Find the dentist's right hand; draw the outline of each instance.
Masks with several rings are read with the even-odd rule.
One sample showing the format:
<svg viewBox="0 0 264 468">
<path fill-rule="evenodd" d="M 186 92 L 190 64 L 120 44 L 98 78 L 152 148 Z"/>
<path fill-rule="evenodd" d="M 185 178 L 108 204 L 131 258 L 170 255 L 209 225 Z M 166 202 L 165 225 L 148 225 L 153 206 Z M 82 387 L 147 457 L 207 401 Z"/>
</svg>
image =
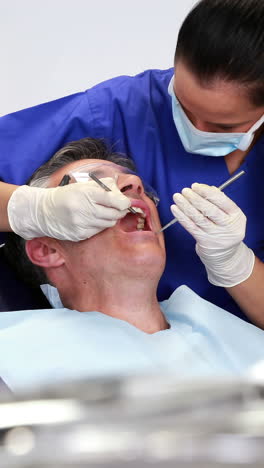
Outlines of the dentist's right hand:
<svg viewBox="0 0 264 468">
<path fill-rule="evenodd" d="M 173 214 L 184 228 L 193 236 L 196 241 L 196 252 L 205 266 L 207 273 L 209 282 L 217 286 L 229 288 L 237 285 L 248 279 L 253 270 L 255 259 L 254 253 L 243 241 L 246 230 L 246 216 L 238 206 L 217 187 L 194 183 L 191 188 L 184 188 L 181 193 L 174 193 L 173 198 L 175 205 L 170 206 Z"/>
<path fill-rule="evenodd" d="M 13 193 L 8 204 L 8 217 L 10 226 L 13 231 L 25 239 L 31 239 L 37 237 L 48 236 L 63 240 L 79 241 L 89 238 L 93 236 L 106 228 L 114 226 L 118 220 L 126 215 L 131 203 L 129 198 L 122 194 L 118 188 L 114 179 L 108 177 L 101 180 L 112 190 L 110 192 L 104 191 L 95 181 L 89 181 L 85 183 L 75 183 L 60 187 L 50 188 L 43 188 L 24 186 L 18 187 Z"/>
</svg>

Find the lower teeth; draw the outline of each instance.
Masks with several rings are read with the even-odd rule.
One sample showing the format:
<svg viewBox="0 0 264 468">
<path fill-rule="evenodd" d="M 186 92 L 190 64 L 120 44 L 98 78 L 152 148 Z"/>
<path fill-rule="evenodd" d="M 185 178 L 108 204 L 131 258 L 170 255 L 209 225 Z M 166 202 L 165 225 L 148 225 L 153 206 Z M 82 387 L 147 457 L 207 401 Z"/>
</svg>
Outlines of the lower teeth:
<svg viewBox="0 0 264 468">
<path fill-rule="evenodd" d="M 138 219 L 137 230 L 143 230 L 145 225 L 145 220 L 143 219 Z"/>
</svg>

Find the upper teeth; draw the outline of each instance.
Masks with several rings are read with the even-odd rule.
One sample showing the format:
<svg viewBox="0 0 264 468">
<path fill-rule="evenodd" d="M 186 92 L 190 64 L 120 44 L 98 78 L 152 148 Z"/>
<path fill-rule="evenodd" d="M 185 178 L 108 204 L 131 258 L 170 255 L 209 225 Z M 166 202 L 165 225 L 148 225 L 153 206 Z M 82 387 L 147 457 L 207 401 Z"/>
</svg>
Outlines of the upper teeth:
<svg viewBox="0 0 264 468">
<path fill-rule="evenodd" d="M 145 225 L 145 219 L 141 218 L 138 218 L 137 223 L 137 230 L 143 230 Z"/>
<path fill-rule="evenodd" d="M 137 218 L 137 230 L 143 230 L 145 225 L 145 221 L 146 215 L 142 209 L 138 207 L 133 207 L 133 208 L 137 213 L 141 214 L 141 216 Z"/>
<path fill-rule="evenodd" d="M 142 209 L 138 207 L 134 207 L 133 205 L 134 212 L 135 211 L 141 214 L 142 214 L 142 218 L 145 218 L 146 216 L 146 215 Z"/>
</svg>

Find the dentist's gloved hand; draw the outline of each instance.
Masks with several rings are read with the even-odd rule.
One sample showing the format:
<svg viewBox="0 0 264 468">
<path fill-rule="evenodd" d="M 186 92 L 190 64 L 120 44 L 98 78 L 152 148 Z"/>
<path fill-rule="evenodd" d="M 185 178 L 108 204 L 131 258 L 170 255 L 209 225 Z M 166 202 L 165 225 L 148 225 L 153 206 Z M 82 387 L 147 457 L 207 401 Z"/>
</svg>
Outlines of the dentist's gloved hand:
<svg viewBox="0 0 264 468">
<path fill-rule="evenodd" d="M 225 287 L 232 287 L 244 281 L 251 275 L 253 268 L 255 259 L 253 251 L 246 246 L 243 241 L 245 236 L 246 224 L 246 217 L 239 207 L 235 203 L 216 187 L 203 184 L 194 183 L 191 189 L 187 188 L 183 189 L 181 194 L 177 193 L 172 196 L 175 204 L 170 207 L 173 214 L 184 228 L 193 236 L 196 241 L 196 251 L 201 260 L 205 264 L 209 282 L 215 285 Z"/>
<path fill-rule="evenodd" d="M 8 212 L 9 222 L 12 230 L 25 239 L 31 239 L 36 237 L 47 236 L 63 240 L 77 241 L 89 238 L 103 230 L 116 224 L 117 220 L 123 217 L 127 214 L 127 209 L 131 204 L 129 198 L 122 194 L 118 188 L 114 179 L 108 177 L 101 180 L 113 191 L 105 192 L 95 181 L 89 181 L 85 183 L 73 183 L 65 186 L 53 188 L 41 188 L 26 186 L 22 186 L 15 190 L 10 199 L 8 205 Z"/>
</svg>

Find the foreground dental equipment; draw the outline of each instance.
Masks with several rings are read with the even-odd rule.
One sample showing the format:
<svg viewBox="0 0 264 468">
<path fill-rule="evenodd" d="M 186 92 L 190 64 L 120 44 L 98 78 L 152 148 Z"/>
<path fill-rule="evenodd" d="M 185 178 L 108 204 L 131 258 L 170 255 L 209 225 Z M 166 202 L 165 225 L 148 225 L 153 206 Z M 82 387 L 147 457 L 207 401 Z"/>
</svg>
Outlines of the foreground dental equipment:
<svg viewBox="0 0 264 468">
<path fill-rule="evenodd" d="M 217 188 L 222 191 L 223 190 L 244 174 L 245 174 L 245 171 L 242 170 L 237 174 L 233 176 L 227 180 Z M 157 233 L 157 234 L 160 233 L 177 222 L 178 220 L 175 218 L 172 220 L 160 229 Z"/>
</svg>

